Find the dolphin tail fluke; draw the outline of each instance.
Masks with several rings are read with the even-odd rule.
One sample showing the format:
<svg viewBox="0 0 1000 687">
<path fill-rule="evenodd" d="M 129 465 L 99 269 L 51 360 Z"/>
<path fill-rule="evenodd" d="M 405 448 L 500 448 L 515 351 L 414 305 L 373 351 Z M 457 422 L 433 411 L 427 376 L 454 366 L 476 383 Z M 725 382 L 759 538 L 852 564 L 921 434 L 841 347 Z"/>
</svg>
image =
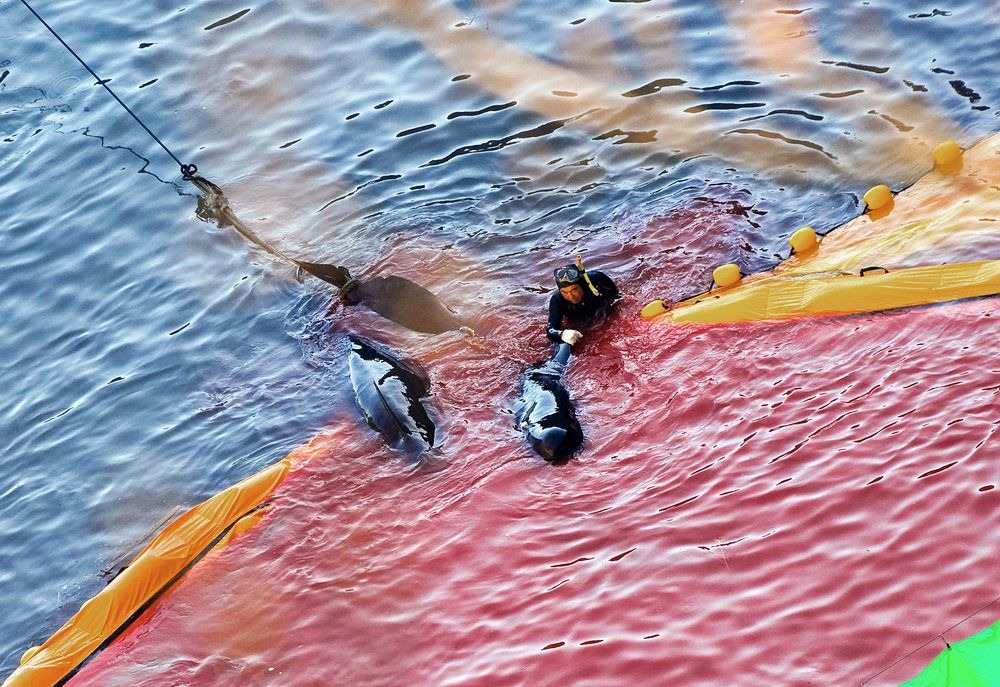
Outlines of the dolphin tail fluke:
<svg viewBox="0 0 1000 687">
<path fill-rule="evenodd" d="M 314 263 L 297 260 L 293 262 L 301 269 L 310 274 L 339 288 L 343 288 L 350 280 L 351 276 L 347 268 L 331 264 Z"/>
</svg>

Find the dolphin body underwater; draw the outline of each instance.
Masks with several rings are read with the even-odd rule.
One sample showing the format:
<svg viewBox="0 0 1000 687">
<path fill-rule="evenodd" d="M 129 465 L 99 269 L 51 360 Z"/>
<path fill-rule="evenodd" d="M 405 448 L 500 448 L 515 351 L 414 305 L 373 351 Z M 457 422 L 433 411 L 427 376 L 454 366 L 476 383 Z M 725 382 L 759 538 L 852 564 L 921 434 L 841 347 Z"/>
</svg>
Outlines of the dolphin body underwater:
<svg viewBox="0 0 1000 687">
<path fill-rule="evenodd" d="M 350 335 L 349 372 L 356 402 L 368 424 L 381 435 L 389 447 L 415 458 L 431 449 L 435 443 L 436 427 L 422 400 L 429 394 L 430 382 L 426 375 L 368 341 Z"/>
<path fill-rule="evenodd" d="M 530 369 L 523 378 L 522 391 L 514 407 L 517 429 L 524 431 L 534 450 L 546 460 L 556 463 L 564 462 L 579 448 L 583 440 L 583 433 L 572 401 L 561 380 L 570 356 L 571 348 L 569 344 L 563 343 L 558 346 L 550 359 Z"/>
<path fill-rule="evenodd" d="M 425 288 L 405 278 L 395 275 L 375 277 L 357 284 L 354 288 L 347 287 L 342 293 L 342 300 L 347 304 L 363 303 L 376 313 L 413 331 L 432 334 L 438 334 L 453 330 L 461 330 L 467 326 L 456 313 L 435 295 Z"/>
</svg>

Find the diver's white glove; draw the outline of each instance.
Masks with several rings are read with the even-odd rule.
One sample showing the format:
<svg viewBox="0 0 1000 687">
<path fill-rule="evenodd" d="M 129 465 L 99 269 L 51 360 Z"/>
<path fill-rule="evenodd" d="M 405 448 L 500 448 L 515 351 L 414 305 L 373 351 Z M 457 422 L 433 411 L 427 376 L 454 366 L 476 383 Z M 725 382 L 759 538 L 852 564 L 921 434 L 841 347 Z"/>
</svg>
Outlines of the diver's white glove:
<svg viewBox="0 0 1000 687">
<path fill-rule="evenodd" d="M 564 329 L 560 336 L 561 340 L 571 345 L 574 345 L 582 339 L 583 335 L 579 331 L 572 329 Z"/>
</svg>

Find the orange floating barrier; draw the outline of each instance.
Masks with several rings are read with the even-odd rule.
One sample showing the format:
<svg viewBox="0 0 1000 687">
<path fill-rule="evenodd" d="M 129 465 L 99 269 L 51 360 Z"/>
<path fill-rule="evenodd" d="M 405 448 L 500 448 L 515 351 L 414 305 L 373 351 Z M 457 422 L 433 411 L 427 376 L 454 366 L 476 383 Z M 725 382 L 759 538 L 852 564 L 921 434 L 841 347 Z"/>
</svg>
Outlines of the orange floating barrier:
<svg viewBox="0 0 1000 687">
<path fill-rule="evenodd" d="M 992 253 L 974 261 L 967 246 L 991 246 L 998 238 L 1000 223 L 1000 195 L 996 190 L 1000 177 L 1000 134 L 995 134 L 962 154 L 963 173 L 949 176 L 934 170 L 894 197 L 886 186 L 872 188 L 864 197 L 870 208 L 879 207 L 876 213 L 865 213 L 830 233 L 819 244 L 808 226 L 795 231 L 789 240 L 794 253 L 771 272 L 749 275 L 727 289 L 705 293 L 668 307 L 661 301 L 654 301 L 641 310 L 643 318 L 681 323 L 728 323 L 809 316 L 872 312 L 1000 294 L 1000 262 Z M 954 248 L 965 260 L 944 264 L 928 264 L 928 257 L 945 255 Z M 877 214 L 891 207 L 891 215 Z M 958 148 L 945 145 L 945 153 Z"/>
<path fill-rule="evenodd" d="M 260 507 L 286 475 L 292 465 L 293 453 L 285 458 L 228 488 L 182 514 L 159 533 L 106 588 L 91 599 L 41 646 L 28 649 L 22 657 L 21 664 L 3 683 L 3 687 L 49 687 L 58 683 L 78 667 L 104 643 L 127 625 L 128 621 L 166 589 L 206 552 L 229 541 L 232 528 L 253 525 Z"/>
</svg>

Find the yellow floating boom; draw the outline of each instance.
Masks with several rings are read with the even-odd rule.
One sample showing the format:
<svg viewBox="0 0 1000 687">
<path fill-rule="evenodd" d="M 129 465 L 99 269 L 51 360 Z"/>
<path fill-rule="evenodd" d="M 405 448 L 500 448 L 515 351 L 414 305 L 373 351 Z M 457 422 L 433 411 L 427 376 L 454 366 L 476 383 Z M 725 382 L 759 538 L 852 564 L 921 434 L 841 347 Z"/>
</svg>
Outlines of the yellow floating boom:
<svg viewBox="0 0 1000 687">
<path fill-rule="evenodd" d="M 851 220 L 817 243 L 811 228 L 805 227 L 792 234 L 793 255 L 770 272 L 751 275 L 735 282 L 716 283 L 720 288 L 670 306 L 658 300 L 643 307 L 643 318 L 668 320 L 679 323 L 725 323 L 881 311 L 1000 294 L 1000 260 L 992 253 L 983 260 L 926 265 L 927 258 L 970 247 L 1000 245 L 1000 134 L 995 134 L 963 153 L 952 140 L 932 151 L 937 168 L 894 197 L 877 199 L 884 212 L 869 212 Z"/>
<path fill-rule="evenodd" d="M 754 320 L 779 319 L 796 316 L 843 314 L 880 311 L 996 294 L 1000 293 L 1000 260 L 984 261 L 909 268 L 862 275 L 846 275 L 795 277 L 778 277 L 707 296 L 693 303 L 688 303 L 671 311 L 671 319 L 676 322 L 693 323 L 727 323 Z"/>
<path fill-rule="evenodd" d="M 99 593 L 83 604 L 79 611 L 40 646 L 29 648 L 21 658 L 21 664 L 3 683 L 3 687 L 52 687 L 63 680 L 182 575 L 188 567 L 208 551 L 223 546 L 254 524 L 263 512 L 260 508 L 293 466 L 322 450 L 326 436 L 321 435 L 309 443 L 300 447 L 278 462 L 242 480 L 182 514 L 165 528 L 137 554 L 130 564 Z"/>
</svg>

